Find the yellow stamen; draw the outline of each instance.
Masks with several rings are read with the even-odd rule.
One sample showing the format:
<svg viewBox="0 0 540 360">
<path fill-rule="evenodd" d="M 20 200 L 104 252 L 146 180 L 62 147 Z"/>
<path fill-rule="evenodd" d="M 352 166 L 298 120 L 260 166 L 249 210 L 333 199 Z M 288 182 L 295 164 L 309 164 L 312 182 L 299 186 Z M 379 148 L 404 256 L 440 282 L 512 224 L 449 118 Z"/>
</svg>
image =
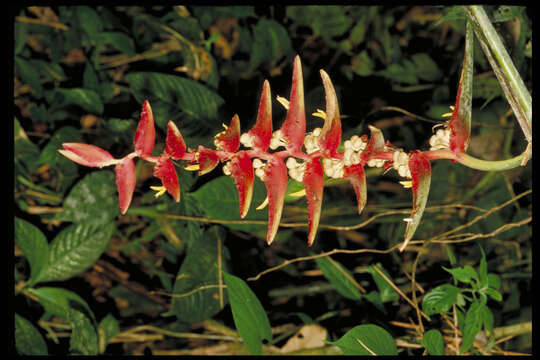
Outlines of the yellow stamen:
<svg viewBox="0 0 540 360">
<path fill-rule="evenodd" d="M 306 195 L 306 190 L 304 189 L 301 190 L 293 193 L 288 194 L 290 195 L 288 196 L 297 197 L 302 197 Z"/>
<path fill-rule="evenodd" d="M 287 110 L 289 109 L 289 101 L 285 98 L 278 95 L 277 97 L 277 101 Z"/>
<path fill-rule="evenodd" d="M 267 196 L 264 201 L 255 209 L 257 210 L 261 210 L 265 208 L 268 204 L 269 199 L 268 198 Z"/>
<path fill-rule="evenodd" d="M 326 119 L 326 114 L 323 110 L 317 109 L 318 110 L 314 113 L 312 113 L 312 116 L 314 116 L 324 119 Z"/>
<path fill-rule="evenodd" d="M 184 168 L 185 170 L 190 171 L 196 171 L 200 170 L 200 165 L 198 164 L 192 164 L 194 165 L 190 165 Z"/>
<path fill-rule="evenodd" d="M 400 184 L 405 188 L 411 188 L 412 186 L 412 182 L 411 180 L 408 180 L 404 181 L 399 181 Z"/>
<path fill-rule="evenodd" d="M 155 194 L 155 198 L 157 198 L 165 193 L 168 190 L 163 186 L 150 186 L 150 190 L 151 189 L 158 192 Z"/>
</svg>

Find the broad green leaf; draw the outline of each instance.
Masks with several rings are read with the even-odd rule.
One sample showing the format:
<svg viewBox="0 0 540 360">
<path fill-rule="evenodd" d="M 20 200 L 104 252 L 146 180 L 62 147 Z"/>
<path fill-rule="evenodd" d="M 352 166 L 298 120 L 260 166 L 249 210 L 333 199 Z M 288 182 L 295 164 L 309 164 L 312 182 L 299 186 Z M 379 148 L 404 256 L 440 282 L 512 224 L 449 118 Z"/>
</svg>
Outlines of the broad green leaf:
<svg viewBox="0 0 540 360">
<path fill-rule="evenodd" d="M 219 227 L 214 226 L 203 233 L 201 237 L 190 244 L 185 258 L 179 270 L 173 290 L 172 309 L 179 321 L 191 323 L 205 320 L 210 318 L 222 309 L 227 303 L 226 291 L 218 288 L 220 271 L 226 268 L 226 250 L 223 245 L 224 233 Z M 223 265 L 221 269 L 217 268 L 220 261 Z"/>
<path fill-rule="evenodd" d="M 465 315 L 465 322 L 463 330 L 463 338 L 460 350 L 461 353 L 464 353 L 469 350 L 473 343 L 476 335 L 481 329 L 484 321 L 484 309 L 485 305 L 480 302 L 475 300 L 471 304 Z"/>
<path fill-rule="evenodd" d="M 66 106 L 73 105 L 80 106 L 84 110 L 91 113 L 98 114 L 102 114 L 103 112 L 104 106 L 100 97 L 95 91 L 83 88 L 75 88 L 69 89 L 59 88 L 55 90 L 55 94 L 59 99 L 59 106 Z"/>
<path fill-rule="evenodd" d="M 31 288 L 27 291 L 36 296 L 40 304 L 44 307 L 45 311 L 58 317 L 67 318 L 69 317 L 69 309 L 74 308 L 83 310 L 89 316 L 94 320 L 94 314 L 84 299 L 72 291 L 63 288 L 49 287 L 41 287 L 37 288 Z"/>
<path fill-rule="evenodd" d="M 15 313 L 15 344 L 16 350 L 19 355 L 48 355 L 48 350 L 47 345 L 40 332 L 31 322 L 19 315 Z"/>
<path fill-rule="evenodd" d="M 100 82 L 95 69 L 91 62 L 87 62 L 85 65 L 83 76 L 83 85 L 85 89 L 88 89 L 100 94 L 101 90 L 100 86 Z"/>
<path fill-rule="evenodd" d="M 380 263 L 374 265 L 367 268 L 366 271 L 370 273 L 374 280 L 379 291 L 381 301 L 384 303 L 398 299 L 398 295 L 392 287 L 374 268 L 375 265 L 387 278 L 391 279 L 390 275 L 385 270 Z"/>
<path fill-rule="evenodd" d="M 329 280 L 335 287 L 338 292 L 345 297 L 352 300 L 359 300 L 363 297 L 357 286 L 357 284 L 352 273 L 345 268 L 338 262 L 328 257 L 324 257 L 322 258 L 317 258 L 316 262 L 318 266 L 322 271 L 325 278 Z"/>
<path fill-rule="evenodd" d="M 424 346 L 430 355 L 444 355 L 444 342 L 443 337 L 440 331 L 435 329 L 433 329 L 424 333 L 422 340 L 422 346 Z"/>
<path fill-rule="evenodd" d="M 15 241 L 29 262 L 31 270 L 31 276 L 28 282 L 32 284 L 36 283 L 39 279 L 43 270 L 47 267 L 48 261 L 48 243 L 44 234 L 34 225 L 20 218 L 14 218 L 14 229 Z"/>
<path fill-rule="evenodd" d="M 489 287 L 494 289 L 495 290 L 499 290 L 501 286 L 501 280 L 499 276 L 495 274 L 491 273 L 490 272 L 487 276 L 487 280 L 488 284 Z"/>
<path fill-rule="evenodd" d="M 387 68 L 381 71 L 377 72 L 377 74 L 398 83 L 402 83 L 412 85 L 418 84 L 418 79 L 416 75 L 416 70 L 415 66 L 412 62 L 408 60 L 404 60 L 402 64 L 394 63 L 390 64 Z"/>
<path fill-rule="evenodd" d="M 481 287 L 487 287 L 488 285 L 488 273 L 486 257 L 484 252 L 482 248 L 480 248 L 482 254 L 478 270 L 479 278 L 479 282 Z"/>
<path fill-rule="evenodd" d="M 100 32 L 103 30 L 103 24 L 100 15 L 96 11 L 96 10 L 88 6 L 77 6 L 75 8 L 77 23 L 87 36 L 92 40 L 97 40 Z"/>
<path fill-rule="evenodd" d="M 69 348 L 71 355 L 97 355 L 99 352 L 99 346 L 97 333 L 95 328 L 90 319 L 83 314 L 83 313 L 76 310 L 70 309 L 68 313 L 68 320 L 72 328 L 70 340 L 70 348 Z"/>
<path fill-rule="evenodd" d="M 448 284 L 443 284 L 433 289 L 427 293 L 424 297 L 422 301 L 422 308 L 426 315 L 430 315 L 448 311 L 451 307 L 457 300 L 457 296 L 460 290 L 460 289 L 452 285 Z"/>
<path fill-rule="evenodd" d="M 134 44 L 133 39 L 129 37 L 123 33 L 119 32 L 102 32 L 100 35 L 100 39 L 122 53 L 128 56 L 135 56 L 135 48 Z"/>
<path fill-rule="evenodd" d="M 345 355 L 397 355 L 397 349 L 395 341 L 390 333 L 389 333 L 384 329 L 376 325 L 370 324 L 356 326 L 335 342 L 327 342 L 339 347 Z"/>
<path fill-rule="evenodd" d="M 372 75 L 374 70 L 374 66 L 373 62 L 369 56 L 368 51 L 364 50 L 358 54 L 352 57 L 351 62 L 351 67 L 354 72 L 355 73 L 360 76 L 368 76 Z"/>
<path fill-rule="evenodd" d="M 411 58 L 416 67 L 416 75 L 419 79 L 431 82 L 438 80 L 442 75 L 436 63 L 428 54 L 424 53 L 416 53 Z"/>
<path fill-rule="evenodd" d="M 203 210 L 209 218 L 223 220 L 240 220 L 238 194 L 233 181 L 229 176 L 221 176 L 208 182 L 192 193 L 194 198 L 196 198 Z M 267 210 L 256 210 L 255 207 L 262 203 L 266 197 L 266 190 L 264 184 L 256 179 L 254 182 L 253 193 L 251 208 L 248 212 L 244 220 L 267 220 Z M 229 227 L 244 231 L 266 230 L 266 224 L 248 224 L 244 225 L 234 224 L 223 224 Z"/>
<path fill-rule="evenodd" d="M 37 98 L 41 98 L 43 93 L 43 87 L 41 83 L 40 77 L 40 73 L 36 69 L 34 62 L 31 60 L 27 60 L 19 56 L 15 57 L 14 67 L 17 72 L 17 74 L 23 82 L 30 86 L 32 90 L 32 92 Z"/>
<path fill-rule="evenodd" d="M 62 208 L 62 212 L 57 215 L 57 218 L 76 223 L 81 223 L 99 225 L 103 225 L 112 221 L 119 213 L 119 205 L 115 181 L 115 174 L 110 171 L 105 170 L 99 171 L 91 172 L 76 184 L 65 199 Z"/>
<path fill-rule="evenodd" d="M 59 233 L 50 245 L 49 250 L 49 261 L 48 266 L 44 271 L 43 275 L 40 279 L 41 282 L 47 281 L 64 280 L 81 273 L 91 266 L 101 255 L 107 247 L 110 239 L 115 230 L 115 225 L 113 221 L 109 223 L 100 225 L 74 224 L 66 228 Z"/>
<path fill-rule="evenodd" d="M 488 288 L 490 287 L 482 289 L 484 290 L 482 291 L 493 299 L 497 301 L 502 301 L 502 294 L 498 291 L 492 288 Z"/>
<path fill-rule="evenodd" d="M 194 122 L 200 122 L 210 128 L 214 129 L 221 125 L 218 116 L 218 109 L 225 101 L 218 95 L 207 87 L 192 80 L 179 76 L 149 72 L 137 72 L 128 74 L 125 78 L 129 83 L 134 95 L 137 100 L 141 103 L 146 99 L 150 101 L 154 110 L 154 117 L 157 125 L 164 129 L 169 120 L 178 120 L 183 115 L 191 121 L 182 124 L 181 129 L 183 136 L 186 128 L 199 125 Z"/>
<path fill-rule="evenodd" d="M 119 325 L 117 320 L 115 319 L 113 315 L 109 313 L 108 315 L 103 318 L 100 322 L 98 327 L 99 329 L 98 334 L 104 338 L 104 344 L 107 344 L 111 338 L 115 337 L 120 331 Z"/>
<path fill-rule="evenodd" d="M 260 302 L 256 296 L 245 282 L 245 281 L 233 275 L 224 272 L 224 278 L 235 325 L 247 348 L 254 355 L 260 355 L 262 350 L 262 340 L 272 341 L 271 327 L 266 313 Z"/>
<path fill-rule="evenodd" d="M 72 166 L 76 168 L 76 165 L 58 152 L 58 149 L 62 149 L 62 143 L 67 142 L 81 142 L 82 140 L 81 134 L 79 130 L 72 126 L 64 126 L 55 131 L 54 133 L 39 155 L 38 164 L 47 164 L 52 165 L 59 164 L 62 168 L 66 164 L 70 164 L 67 166 Z"/>
<path fill-rule="evenodd" d="M 470 283 L 474 280 L 472 279 L 478 280 L 478 275 L 475 269 L 469 265 L 465 265 L 467 266 L 454 268 L 449 269 L 443 266 L 442 268 L 446 271 L 450 273 L 456 281 L 459 281 L 465 283 Z"/>
<path fill-rule="evenodd" d="M 38 165 L 37 161 L 39 156 L 39 147 L 30 141 L 19 121 L 15 116 L 14 118 L 14 148 L 13 157 L 15 165 L 15 172 L 20 171 L 26 174 L 33 171 Z"/>
<path fill-rule="evenodd" d="M 329 40 L 333 37 L 344 35 L 352 24 L 353 20 L 347 14 L 342 6 L 328 6 L 287 6 L 286 11 L 287 17 L 291 18 L 296 24 L 309 26 L 312 30 L 314 35 L 323 37 L 325 39 Z"/>
<path fill-rule="evenodd" d="M 250 55 L 250 63 L 252 67 L 256 67 L 260 64 L 268 64 L 273 66 L 284 56 L 291 54 L 292 48 L 291 41 L 285 28 L 279 23 L 273 20 L 268 20 L 262 17 L 253 28 L 253 42 Z"/>
</svg>

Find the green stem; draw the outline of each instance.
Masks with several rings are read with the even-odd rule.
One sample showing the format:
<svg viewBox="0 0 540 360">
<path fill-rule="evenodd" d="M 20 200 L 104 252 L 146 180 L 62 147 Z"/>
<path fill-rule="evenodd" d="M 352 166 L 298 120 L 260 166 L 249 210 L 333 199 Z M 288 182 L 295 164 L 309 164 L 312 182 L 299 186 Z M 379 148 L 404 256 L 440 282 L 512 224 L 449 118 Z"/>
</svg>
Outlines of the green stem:
<svg viewBox="0 0 540 360">
<path fill-rule="evenodd" d="M 486 171 L 502 171 L 512 169 L 520 166 L 523 159 L 525 152 L 517 156 L 507 160 L 491 161 L 483 160 L 475 158 L 465 153 L 463 153 L 458 156 L 456 160 L 461 164 L 468 167 L 479 170 Z"/>
<path fill-rule="evenodd" d="M 501 40 L 482 6 L 476 5 L 465 6 L 465 9 L 474 27 L 475 32 L 479 40 L 485 54 L 488 59 L 514 113 L 524 133 L 525 137 L 528 142 L 532 142 L 532 98 Z"/>
</svg>

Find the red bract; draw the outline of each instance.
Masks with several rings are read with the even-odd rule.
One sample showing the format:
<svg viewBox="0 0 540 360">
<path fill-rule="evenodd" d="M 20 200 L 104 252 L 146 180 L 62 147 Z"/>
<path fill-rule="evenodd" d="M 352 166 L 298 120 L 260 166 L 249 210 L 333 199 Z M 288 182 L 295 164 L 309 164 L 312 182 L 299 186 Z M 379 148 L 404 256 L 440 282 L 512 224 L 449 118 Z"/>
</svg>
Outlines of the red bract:
<svg viewBox="0 0 540 360">
<path fill-rule="evenodd" d="M 430 163 L 425 154 L 419 151 L 411 151 L 409 162 L 409 166 L 412 177 L 413 209 L 410 218 L 406 218 L 407 224 L 405 232 L 405 240 L 403 244 L 400 248 L 400 252 L 404 249 L 414 234 L 419 224 L 427 202 L 430 187 L 431 173 L 431 168 Z"/>
<path fill-rule="evenodd" d="M 153 175 L 161 180 L 163 185 L 167 190 L 167 191 L 173 198 L 177 203 L 180 199 L 180 190 L 177 175 L 174 166 L 166 154 L 162 154 L 155 165 Z"/>
<path fill-rule="evenodd" d="M 323 156 L 327 158 L 331 158 L 336 156 L 336 153 L 341 141 L 341 127 L 340 116 L 336 93 L 329 77 L 322 69 L 320 72 L 325 90 L 326 100 L 326 111 L 325 122 L 319 138 L 319 144 Z"/>
<path fill-rule="evenodd" d="M 57 150 L 63 155 L 69 159 L 81 165 L 91 167 L 102 167 L 112 165 L 116 161 L 110 153 L 105 150 L 93 145 L 78 143 L 63 143 L 62 145 L 64 149 Z"/>
<path fill-rule="evenodd" d="M 321 211 L 324 183 L 323 170 L 319 158 L 315 158 L 306 163 L 306 169 L 303 178 L 303 183 L 305 188 L 308 207 L 308 246 L 312 245 L 316 234 L 319 223 Z"/>
<path fill-rule="evenodd" d="M 129 207 L 131 202 L 135 186 L 136 181 L 135 174 L 135 167 L 134 163 L 132 159 L 126 157 L 119 163 L 115 166 L 116 182 L 119 197 L 120 209 L 122 214 L 125 214 Z"/>
<path fill-rule="evenodd" d="M 165 152 L 170 158 L 174 160 L 178 160 L 182 158 L 186 152 L 186 146 L 184 142 L 183 138 L 180 132 L 176 126 L 172 121 L 168 121 L 166 142 Z"/>
<path fill-rule="evenodd" d="M 361 163 L 353 165 L 344 167 L 344 178 L 348 179 L 353 187 L 357 199 L 358 209 L 358 213 L 360 214 L 364 208 L 367 201 L 367 193 L 366 178 L 363 166 Z"/>
<path fill-rule="evenodd" d="M 211 171 L 216 167 L 219 162 L 219 157 L 216 152 L 216 151 L 199 146 L 199 149 L 197 150 L 196 157 L 195 161 L 199 164 L 199 176 L 203 175 Z"/>
<path fill-rule="evenodd" d="M 139 123 L 134 137 L 134 145 L 135 153 L 140 157 L 144 158 L 150 156 L 153 150 L 155 142 L 155 135 L 154 122 L 152 110 L 148 100 L 145 100 L 143 105 Z"/>
<path fill-rule="evenodd" d="M 216 147 L 220 150 L 226 151 L 232 153 L 236 152 L 239 148 L 240 142 L 240 123 L 238 115 L 234 115 L 229 126 L 226 129 L 226 130 L 216 135 L 215 140 Z"/>
<path fill-rule="evenodd" d="M 230 162 L 230 166 L 231 176 L 233 177 L 239 196 L 240 217 L 244 219 L 250 207 L 253 192 L 254 174 L 252 163 L 250 158 L 246 152 L 240 152 L 233 156 Z"/>
<path fill-rule="evenodd" d="M 268 161 L 265 167 L 265 173 L 264 182 L 267 190 L 268 204 L 268 220 L 267 243 L 269 246 L 273 241 L 277 231 L 281 217 L 283 208 L 287 185 L 287 170 L 282 160 L 276 157 L 271 157 Z"/>
<path fill-rule="evenodd" d="M 269 82 L 266 79 L 264 82 L 259 105 L 257 118 L 255 124 L 248 133 L 254 148 L 256 148 L 261 151 L 266 151 L 270 143 L 272 136 L 272 112 L 271 95 Z"/>
<path fill-rule="evenodd" d="M 286 142 L 286 149 L 293 155 L 301 153 L 301 149 L 303 145 L 306 127 L 305 116 L 303 79 L 300 59 L 297 55 L 294 61 L 292 83 L 289 102 L 289 107 L 286 118 L 280 130 L 281 135 Z"/>
</svg>

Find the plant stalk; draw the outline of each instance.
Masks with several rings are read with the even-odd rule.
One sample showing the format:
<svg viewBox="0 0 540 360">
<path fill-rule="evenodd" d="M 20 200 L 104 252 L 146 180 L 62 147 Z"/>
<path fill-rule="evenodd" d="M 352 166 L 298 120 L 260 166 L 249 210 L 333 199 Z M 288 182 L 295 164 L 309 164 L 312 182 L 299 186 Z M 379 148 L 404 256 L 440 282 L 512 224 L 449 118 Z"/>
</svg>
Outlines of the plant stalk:
<svg viewBox="0 0 540 360">
<path fill-rule="evenodd" d="M 532 143 L 532 98 L 501 40 L 499 36 L 488 17 L 483 7 L 479 5 L 465 6 L 466 12 L 473 25 L 476 34 L 484 52 L 489 61 L 511 107 L 524 133 L 527 142 Z"/>
</svg>

